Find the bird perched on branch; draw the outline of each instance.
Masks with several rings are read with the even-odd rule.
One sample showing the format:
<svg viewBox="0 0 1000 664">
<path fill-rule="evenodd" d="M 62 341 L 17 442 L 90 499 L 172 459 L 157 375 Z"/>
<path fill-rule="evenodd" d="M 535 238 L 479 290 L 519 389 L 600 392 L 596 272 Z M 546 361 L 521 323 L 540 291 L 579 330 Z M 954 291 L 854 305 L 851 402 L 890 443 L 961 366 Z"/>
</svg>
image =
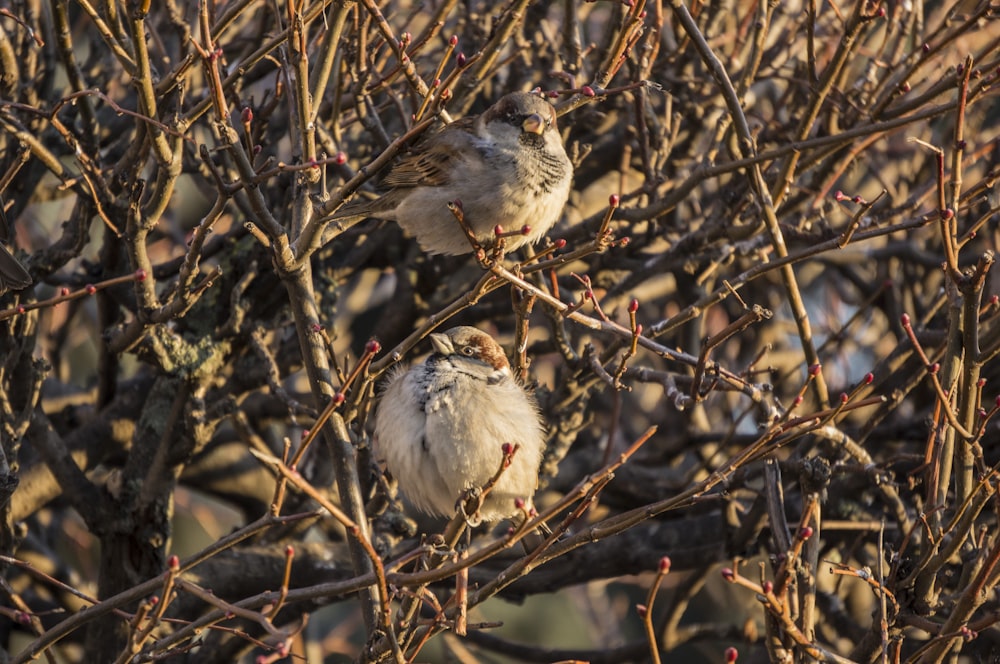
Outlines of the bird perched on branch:
<svg viewBox="0 0 1000 664">
<path fill-rule="evenodd" d="M 345 223 L 369 217 L 395 221 L 418 241 L 422 249 L 431 254 L 461 255 L 472 252 L 472 245 L 448 205 L 460 200 L 465 220 L 479 243 L 485 247 L 493 243 L 497 226 L 507 234 L 506 247 L 511 250 L 542 238 L 560 217 L 569 194 L 573 170 L 560 137 L 554 107 L 539 94 L 518 92 L 505 95 L 481 115 L 462 118 L 424 139 L 395 164 L 382 183 L 391 190 L 375 200 L 350 203 L 334 214 L 333 220 Z"/>
<path fill-rule="evenodd" d="M 498 343 L 489 335 L 474 327 L 462 326 L 429 336 L 435 351 L 422 362 L 407 370 L 396 371 L 390 378 L 375 416 L 375 450 L 414 507 L 428 514 L 449 517 L 455 514 L 459 501 L 470 491 L 486 486 L 501 467 L 505 445 L 518 445 L 517 451 L 490 490 L 483 496 L 478 513 L 466 515 L 471 525 L 511 518 L 523 524 L 525 510 L 531 510 L 545 443 L 545 431 L 535 399 L 514 379 L 507 358 Z"/>
</svg>

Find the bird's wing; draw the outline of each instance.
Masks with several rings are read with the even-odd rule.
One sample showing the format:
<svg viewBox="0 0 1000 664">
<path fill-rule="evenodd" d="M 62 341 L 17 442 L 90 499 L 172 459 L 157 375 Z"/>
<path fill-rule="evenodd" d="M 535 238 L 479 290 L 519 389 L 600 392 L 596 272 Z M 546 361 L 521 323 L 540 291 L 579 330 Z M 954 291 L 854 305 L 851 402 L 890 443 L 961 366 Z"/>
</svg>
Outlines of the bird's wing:
<svg viewBox="0 0 1000 664">
<path fill-rule="evenodd" d="M 453 169 L 452 160 L 474 148 L 472 131 L 475 118 L 464 118 L 447 126 L 428 140 L 423 141 L 416 146 L 396 164 L 382 182 L 383 185 L 394 188 L 406 188 L 418 186 L 427 186 L 436 187 L 449 185 L 449 172 Z"/>
</svg>

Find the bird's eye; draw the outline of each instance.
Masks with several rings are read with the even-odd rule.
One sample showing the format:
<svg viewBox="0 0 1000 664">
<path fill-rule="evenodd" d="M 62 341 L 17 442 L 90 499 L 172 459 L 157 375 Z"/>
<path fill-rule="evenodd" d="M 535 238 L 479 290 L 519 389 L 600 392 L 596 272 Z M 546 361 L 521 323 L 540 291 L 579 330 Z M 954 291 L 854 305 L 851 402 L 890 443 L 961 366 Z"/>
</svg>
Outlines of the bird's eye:
<svg viewBox="0 0 1000 664">
<path fill-rule="evenodd" d="M 475 348 L 471 346 L 464 346 L 461 350 L 462 354 L 466 355 L 467 356 L 473 356 L 475 353 Z"/>
</svg>

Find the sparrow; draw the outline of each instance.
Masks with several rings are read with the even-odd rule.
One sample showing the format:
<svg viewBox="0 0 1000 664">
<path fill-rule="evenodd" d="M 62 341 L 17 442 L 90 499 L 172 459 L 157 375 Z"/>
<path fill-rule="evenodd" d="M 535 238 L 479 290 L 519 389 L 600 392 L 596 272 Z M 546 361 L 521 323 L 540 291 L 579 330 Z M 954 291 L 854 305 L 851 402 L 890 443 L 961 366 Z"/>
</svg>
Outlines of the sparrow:
<svg viewBox="0 0 1000 664">
<path fill-rule="evenodd" d="M 418 511 L 450 518 L 469 491 L 481 488 L 500 470 L 504 444 L 520 446 L 492 489 L 483 497 L 478 513 L 466 516 L 471 526 L 513 517 L 516 522 L 524 522 L 518 499 L 530 510 L 545 446 L 545 429 L 535 400 L 513 376 L 503 349 L 491 336 L 474 327 L 462 326 L 429 336 L 435 351 L 420 364 L 392 373 L 375 416 L 374 445 L 376 456 L 397 480 L 400 489 Z"/>
<path fill-rule="evenodd" d="M 482 247 L 491 245 L 498 225 L 506 234 L 527 228 L 526 232 L 506 237 L 506 249 L 512 250 L 542 238 L 558 220 L 569 195 L 573 169 L 559 135 L 554 107 L 538 94 L 518 92 L 505 95 L 481 115 L 462 118 L 421 141 L 393 167 L 382 183 L 391 189 L 377 199 L 352 203 L 335 213 L 332 219 L 343 224 L 369 217 L 395 221 L 429 254 L 457 255 L 470 253 L 473 247 L 449 207 L 449 203 L 460 201 L 465 221 Z"/>
</svg>

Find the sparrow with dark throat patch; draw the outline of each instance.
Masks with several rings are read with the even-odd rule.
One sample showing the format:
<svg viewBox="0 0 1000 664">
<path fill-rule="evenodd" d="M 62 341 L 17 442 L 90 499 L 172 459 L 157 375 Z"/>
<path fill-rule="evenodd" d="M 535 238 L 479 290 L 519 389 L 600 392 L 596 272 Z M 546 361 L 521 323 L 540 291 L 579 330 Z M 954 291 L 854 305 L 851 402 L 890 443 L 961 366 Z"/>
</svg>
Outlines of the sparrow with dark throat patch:
<svg viewBox="0 0 1000 664">
<path fill-rule="evenodd" d="M 376 200 L 352 202 L 335 213 L 332 220 L 345 224 L 369 217 L 395 221 L 428 253 L 454 255 L 471 253 L 472 245 L 447 205 L 460 200 L 465 221 L 482 247 L 492 245 L 497 227 L 507 234 L 506 249 L 512 250 L 542 238 L 559 219 L 569 194 L 573 170 L 559 134 L 554 107 L 539 94 L 518 92 L 505 95 L 481 115 L 461 118 L 421 141 L 397 162 L 381 183 L 390 189 Z"/>
<path fill-rule="evenodd" d="M 467 516 L 470 525 L 512 518 L 522 523 L 521 499 L 524 509 L 531 510 L 545 443 L 545 429 L 535 400 L 514 377 L 502 348 L 491 336 L 474 327 L 462 326 L 429 336 L 435 351 L 420 364 L 392 373 L 375 416 L 375 452 L 414 507 L 428 514 L 446 517 L 454 516 L 459 501 L 471 490 L 482 488 L 497 473 L 503 459 L 504 444 L 520 446 L 490 491 L 483 498 L 478 513 Z"/>
</svg>

